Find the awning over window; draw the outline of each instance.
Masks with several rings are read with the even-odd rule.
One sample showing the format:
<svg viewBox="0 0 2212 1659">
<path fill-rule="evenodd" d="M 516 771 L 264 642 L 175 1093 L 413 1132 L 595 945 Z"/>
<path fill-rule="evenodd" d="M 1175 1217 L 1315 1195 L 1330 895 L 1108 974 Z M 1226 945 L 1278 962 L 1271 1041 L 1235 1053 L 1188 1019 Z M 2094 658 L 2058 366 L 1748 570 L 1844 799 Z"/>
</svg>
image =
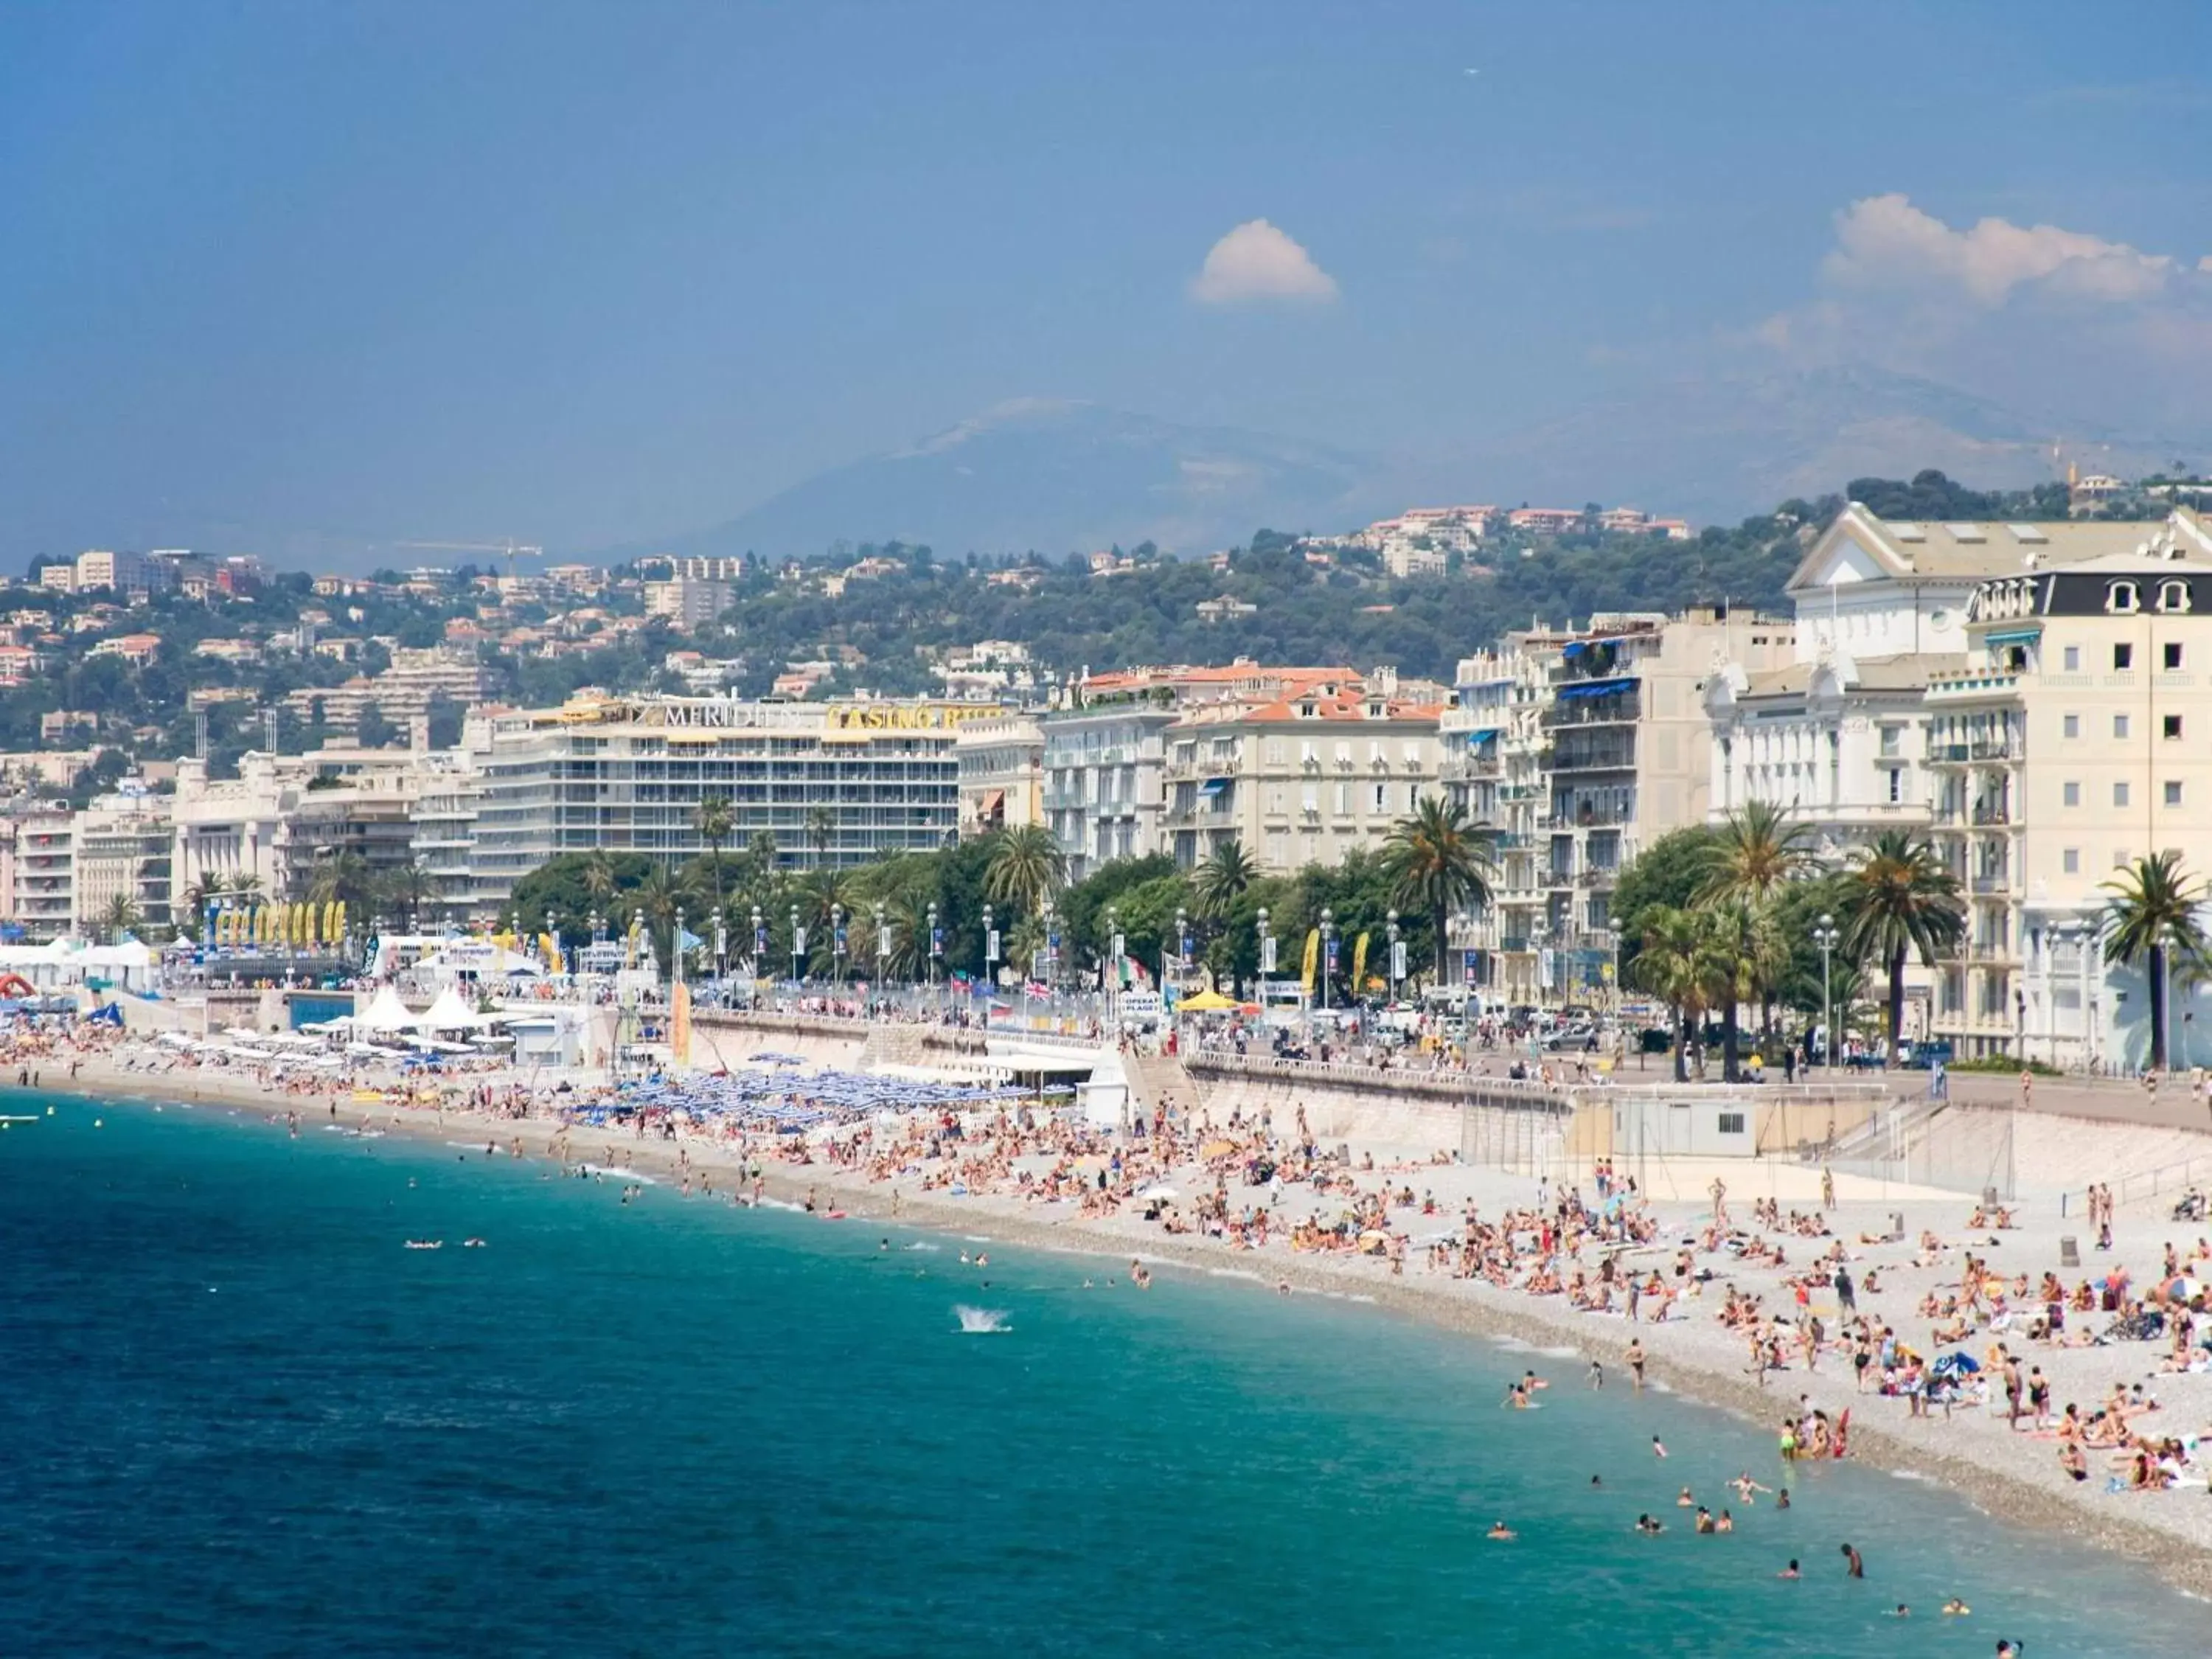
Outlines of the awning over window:
<svg viewBox="0 0 2212 1659">
<path fill-rule="evenodd" d="M 1469 745 L 1478 745 L 1496 738 L 1501 734 L 1503 727 L 1489 727 L 1473 730 L 1468 734 Z"/>
<path fill-rule="evenodd" d="M 1207 780 L 1200 787 L 1199 793 L 1201 797 L 1212 797 L 1219 795 L 1229 787 L 1230 780 L 1219 778 Z"/>
<path fill-rule="evenodd" d="M 1557 700 L 1561 702 L 1591 698 L 1634 689 L 1638 683 L 1633 677 L 1573 684 L 1560 689 L 1557 694 Z"/>
<path fill-rule="evenodd" d="M 985 793 L 981 801 L 981 816 L 986 819 L 1003 817 L 1005 790 L 991 790 Z"/>
<path fill-rule="evenodd" d="M 1996 646 L 2033 643 L 2039 640 L 2041 630 L 2040 626 L 1993 631 L 1984 635 L 1985 645 Z"/>
</svg>

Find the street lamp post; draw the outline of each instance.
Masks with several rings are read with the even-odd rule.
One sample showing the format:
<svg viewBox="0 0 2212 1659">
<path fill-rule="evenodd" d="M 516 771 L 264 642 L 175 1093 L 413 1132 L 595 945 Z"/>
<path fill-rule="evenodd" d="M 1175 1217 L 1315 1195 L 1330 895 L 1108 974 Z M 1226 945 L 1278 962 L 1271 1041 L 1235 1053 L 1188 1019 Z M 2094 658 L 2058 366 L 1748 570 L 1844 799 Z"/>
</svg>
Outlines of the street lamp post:
<svg viewBox="0 0 2212 1659">
<path fill-rule="evenodd" d="M 757 985 L 765 969 L 765 958 L 768 943 L 766 926 L 762 908 L 756 903 L 750 910 L 753 944 L 751 975 Z"/>
<path fill-rule="evenodd" d="M 1109 905 L 1107 914 L 1108 946 L 1105 966 L 1101 976 L 1101 990 L 1109 1024 L 1116 1023 L 1115 1018 L 1123 943 L 1117 906 Z"/>
<path fill-rule="evenodd" d="M 790 908 L 788 914 L 793 971 L 792 976 L 794 981 L 803 982 L 805 937 L 798 907 L 794 905 Z"/>
<path fill-rule="evenodd" d="M 1048 996 L 1055 993 L 1058 950 L 1054 902 L 1048 896 L 1042 904 L 1042 915 L 1044 927 L 1044 981 L 1047 985 Z"/>
<path fill-rule="evenodd" d="M 833 985 L 842 983 L 844 959 L 847 954 L 848 939 L 844 908 L 841 903 L 833 903 L 830 912 L 832 929 L 832 970 L 831 978 Z"/>
<path fill-rule="evenodd" d="M 1273 969 L 1274 942 L 1271 934 L 1269 911 L 1263 907 L 1257 909 L 1256 922 L 1261 1011 L 1264 1026 L 1268 1010 L 1267 992 L 1268 978 Z"/>
<path fill-rule="evenodd" d="M 926 973 L 933 1002 L 935 996 L 935 974 L 939 946 L 937 905 L 933 902 L 927 908 Z"/>
<path fill-rule="evenodd" d="M 1834 1024 L 1832 989 L 1832 953 L 1840 939 L 1840 934 L 1831 915 L 1823 912 L 1818 918 L 1811 937 L 1821 951 L 1823 965 L 1823 1000 L 1821 1014 L 1824 1030 L 1824 1056 L 1827 1069 L 1832 1077 L 1838 1044 Z"/>
<path fill-rule="evenodd" d="M 1398 912 L 1393 907 L 1386 913 L 1386 939 L 1389 952 L 1387 969 L 1391 1003 L 1395 1006 L 1399 1000 L 1399 988 L 1401 971 L 1398 959 L 1401 933 Z"/>
<path fill-rule="evenodd" d="M 1333 910 L 1324 907 L 1320 915 L 1321 953 L 1321 1001 L 1323 1012 L 1328 1012 L 1330 1006 L 1330 976 L 1335 962 L 1335 934 Z"/>
</svg>

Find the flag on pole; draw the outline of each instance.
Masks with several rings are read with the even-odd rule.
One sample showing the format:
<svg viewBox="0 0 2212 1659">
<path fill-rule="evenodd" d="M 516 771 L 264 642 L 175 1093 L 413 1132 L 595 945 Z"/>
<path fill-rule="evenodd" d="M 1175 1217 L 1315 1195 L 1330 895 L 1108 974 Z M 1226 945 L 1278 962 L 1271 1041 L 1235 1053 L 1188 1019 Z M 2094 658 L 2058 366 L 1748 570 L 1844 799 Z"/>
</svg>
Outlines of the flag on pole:
<svg viewBox="0 0 2212 1659">
<path fill-rule="evenodd" d="M 1369 933 L 1363 931 L 1358 937 L 1355 943 L 1352 981 L 1353 994 L 1355 998 L 1365 986 L 1365 966 L 1370 939 Z"/>
<path fill-rule="evenodd" d="M 1309 930 L 1304 947 L 1302 971 L 1302 985 L 1306 993 L 1310 997 L 1314 991 L 1320 944 L 1319 928 Z"/>
</svg>

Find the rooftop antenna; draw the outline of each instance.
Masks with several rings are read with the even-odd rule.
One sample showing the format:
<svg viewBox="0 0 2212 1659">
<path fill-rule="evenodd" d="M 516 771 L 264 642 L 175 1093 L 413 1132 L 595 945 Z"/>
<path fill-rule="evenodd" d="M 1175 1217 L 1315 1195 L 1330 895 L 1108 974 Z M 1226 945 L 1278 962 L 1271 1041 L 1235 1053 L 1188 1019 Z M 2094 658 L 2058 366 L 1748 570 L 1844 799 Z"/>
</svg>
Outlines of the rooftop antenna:
<svg viewBox="0 0 2212 1659">
<path fill-rule="evenodd" d="M 204 763 L 208 757 L 209 726 L 207 711 L 204 708 L 196 712 L 194 718 L 196 757 Z"/>
<path fill-rule="evenodd" d="M 276 753 L 278 746 L 278 710 L 272 707 L 263 710 L 263 720 L 265 750 L 273 756 Z"/>
</svg>

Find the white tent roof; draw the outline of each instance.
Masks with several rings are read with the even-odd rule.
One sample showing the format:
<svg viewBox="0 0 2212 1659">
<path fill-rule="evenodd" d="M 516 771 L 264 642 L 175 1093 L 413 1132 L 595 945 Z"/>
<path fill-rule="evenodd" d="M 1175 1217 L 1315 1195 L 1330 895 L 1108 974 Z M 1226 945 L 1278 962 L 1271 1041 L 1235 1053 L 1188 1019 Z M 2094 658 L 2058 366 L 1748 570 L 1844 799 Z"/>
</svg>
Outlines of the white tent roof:
<svg viewBox="0 0 2212 1659">
<path fill-rule="evenodd" d="M 362 1031 L 394 1031 L 413 1029 L 422 1024 L 420 1018 L 408 1011 L 393 986 L 386 984 L 380 988 L 367 1009 L 356 1014 L 353 1022 L 355 1028 Z"/>
<path fill-rule="evenodd" d="M 433 1030 L 478 1030 L 486 1027 L 491 1023 L 488 1018 L 477 1012 L 452 986 L 441 992 L 421 1019 L 422 1026 Z"/>
</svg>

